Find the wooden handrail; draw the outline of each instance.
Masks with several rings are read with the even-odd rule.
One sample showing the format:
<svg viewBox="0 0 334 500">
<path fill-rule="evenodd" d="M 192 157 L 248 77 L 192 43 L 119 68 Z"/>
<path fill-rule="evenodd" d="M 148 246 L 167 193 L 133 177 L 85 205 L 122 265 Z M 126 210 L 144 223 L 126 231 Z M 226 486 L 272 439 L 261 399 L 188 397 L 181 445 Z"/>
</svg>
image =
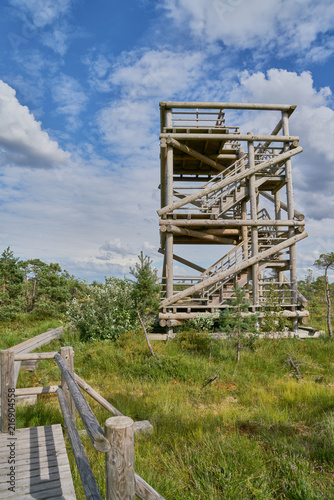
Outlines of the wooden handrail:
<svg viewBox="0 0 334 500">
<path fill-rule="evenodd" d="M 123 415 L 106 400 L 87 384 L 77 375 L 72 373 L 60 353 L 15 354 L 15 349 L 0 351 L 2 379 L 1 393 L 2 403 L 2 432 L 10 432 L 10 425 L 15 431 L 15 412 L 9 413 L 9 400 L 3 397 L 10 391 L 11 397 L 22 395 L 52 393 L 56 391 L 63 416 L 65 426 L 68 433 L 84 490 L 87 500 L 102 500 L 95 478 L 89 463 L 74 421 L 72 413 L 62 387 L 54 386 L 24 388 L 15 390 L 14 384 L 14 360 L 17 356 L 18 360 L 31 359 L 55 359 L 60 369 L 64 385 L 67 389 L 78 411 L 93 446 L 96 450 L 106 454 L 106 477 L 110 484 L 111 470 L 107 464 L 112 465 L 113 461 L 112 455 L 114 448 L 120 444 L 108 440 L 80 389 L 78 383 L 82 386 L 84 390 L 105 408 L 118 416 L 113 418 L 131 420 L 131 425 L 132 433 L 141 432 L 148 432 L 152 430 L 152 426 L 148 420 L 135 422 Z M 138 474 L 134 473 L 131 480 L 133 484 L 132 489 L 140 500 L 166 500 L 157 492 L 142 478 Z M 124 453 L 120 458 L 125 464 L 128 451 L 127 446 L 117 448 L 117 453 Z M 114 500 L 114 497 L 107 496 L 107 500 Z M 133 440 L 129 440 L 129 445 L 133 446 Z M 127 471 L 120 471 L 120 477 Z M 129 497 L 119 496 L 121 500 Z"/>
<path fill-rule="evenodd" d="M 110 445 L 104 434 L 102 429 L 95 416 L 79 388 L 75 380 L 63 359 L 59 353 L 56 353 L 55 359 L 64 377 L 69 390 L 79 414 L 94 448 L 98 451 L 103 452 L 108 452 L 110 449 Z"/>
<path fill-rule="evenodd" d="M 63 391 L 60 388 L 56 391 L 63 416 L 65 426 L 67 430 L 76 463 L 78 468 L 86 499 L 95 500 L 102 500 L 102 497 L 98 488 L 95 477 L 93 473 L 83 446 L 75 424 L 73 420 L 72 416 Z"/>
<path fill-rule="evenodd" d="M 96 391 L 88 384 L 75 373 L 74 374 L 75 380 L 80 387 L 96 401 L 113 415 L 116 416 L 125 416 L 121 412 L 112 405 Z M 147 433 L 152 431 L 153 427 L 151 423 L 147 420 L 134 422 L 134 430 L 135 434 L 141 432 L 145 432 Z"/>
<path fill-rule="evenodd" d="M 49 359 L 53 359 L 55 356 L 57 352 L 45 352 L 41 353 L 24 353 L 14 354 L 14 359 L 15 361 L 36 360 Z"/>
</svg>

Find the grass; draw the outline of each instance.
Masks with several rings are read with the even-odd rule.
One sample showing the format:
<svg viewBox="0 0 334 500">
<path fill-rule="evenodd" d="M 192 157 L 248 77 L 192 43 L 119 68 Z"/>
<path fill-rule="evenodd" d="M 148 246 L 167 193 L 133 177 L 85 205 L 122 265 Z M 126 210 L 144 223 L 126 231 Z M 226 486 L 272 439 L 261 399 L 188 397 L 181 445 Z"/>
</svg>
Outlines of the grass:
<svg viewBox="0 0 334 500">
<path fill-rule="evenodd" d="M 84 344 L 76 337 L 68 334 L 62 339 L 42 348 L 42 350 L 58 350 L 61 345 L 73 345 L 75 352 L 75 371 L 122 412 L 136 420 L 149 419 L 155 429 L 151 436 L 135 436 L 136 471 L 168 500 L 205 499 L 274 499 L 305 500 L 334 499 L 334 342 L 326 339 L 300 341 L 295 339 L 269 340 L 256 340 L 254 351 L 243 350 L 240 363 L 236 365 L 236 350 L 232 340 L 213 341 L 211 361 L 207 343 L 188 341 L 153 342 L 155 357 L 150 356 L 143 336 L 134 333 L 125 335 L 115 343 L 104 341 Z M 63 422 L 56 395 L 40 396 L 37 406 L 17 408 L 17 424 L 21 427 Z M 20 374 L 19 386 L 59 384 L 60 373 L 53 361 L 40 361 L 37 372 Z M 86 437 L 82 438 L 102 495 L 104 494 L 104 456 L 93 449 Z M 78 499 L 85 499 L 67 437 L 66 439 Z M 102 426 L 110 414 L 88 397 L 88 401 Z M 301 378 L 296 378 L 287 361 L 287 354 L 300 361 Z M 16 336 L 17 325 L 1 339 L 3 347 Z M 218 375 L 217 379 L 204 387 L 205 382 Z M 79 418 L 78 427 L 83 428 Z"/>
</svg>

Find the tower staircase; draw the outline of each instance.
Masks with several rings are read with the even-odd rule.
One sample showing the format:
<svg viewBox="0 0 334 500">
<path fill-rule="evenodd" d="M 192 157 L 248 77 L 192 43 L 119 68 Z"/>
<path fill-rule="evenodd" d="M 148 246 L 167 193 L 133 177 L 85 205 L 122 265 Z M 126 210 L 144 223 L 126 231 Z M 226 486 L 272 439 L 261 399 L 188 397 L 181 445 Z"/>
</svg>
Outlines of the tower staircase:
<svg viewBox="0 0 334 500">
<path fill-rule="evenodd" d="M 267 298 L 269 287 L 273 286 L 281 298 L 281 306 L 288 311 L 290 316 L 298 319 L 307 316 L 305 299 L 297 290 L 295 248 L 296 243 L 306 237 L 303 215 L 294 210 L 291 175 L 291 158 L 302 151 L 297 137 L 288 135 L 287 118 L 292 111 L 279 104 L 274 109 L 281 111 L 282 117 L 272 133 L 265 136 L 257 136 L 253 134 L 241 135 L 238 127 L 227 127 L 224 121 L 217 120 L 212 128 L 201 125 L 201 115 L 204 123 L 215 112 L 205 106 L 202 114 L 196 109 L 196 125 L 182 129 L 174 125 L 173 116 L 174 110 L 168 107 L 171 103 L 163 103 L 164 107 L 162 115 L 161 152 L 162 169 L 161 176 L 162 205 L 160 211 L 161 252 L 165 255 L 163 270 L 163 290 L 160 319 L 173 325 L 200 312 L 212 313 L 229 306 L 229 301 L 235 294 L 235 286 L 246 287 L 253 311 L 260 311 Z M 183 245 L 231 245 L 228 251 L 213 264 L 204 269 L 199 265 L 174 255 L 173 247 L 178 244 Z M 173 275 L 173 259 L 197 270 L 198 274 L 179 276 Z M 172 103 L 177 109 L 177 115 L 195 114 L 186 108 L 179 111 L 182 105 L 194 103 Z M 271 105 L 251 105 L 253 109 L 272 109 Z M 281 188 L 286 188 L 286 203 L 280 200 Z M 243 142 L 247 142 L 247 153 L 242 146 Z M 218 109 L 217 116 L 222 116 L 222 109 Z M 260 206 L 264 198 L 267 206 Z M 232 104 L 239 109 L 244 105 Z M 283 273 L 289 271 L 290 279 Z M 281 217 L 283 212 L 287 214 L 286 218 Z M 268 276 L 269 270 L 274 275 Z M 198 185 L 206 177 L 205 182 Z"/>
</svg>

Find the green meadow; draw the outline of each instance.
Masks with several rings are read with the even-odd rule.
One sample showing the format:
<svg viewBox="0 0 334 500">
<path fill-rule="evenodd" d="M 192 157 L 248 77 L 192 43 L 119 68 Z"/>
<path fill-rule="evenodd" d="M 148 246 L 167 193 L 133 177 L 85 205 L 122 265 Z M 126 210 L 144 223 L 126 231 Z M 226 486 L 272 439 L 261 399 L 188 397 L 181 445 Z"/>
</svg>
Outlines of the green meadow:
<svg viewBox="0 0 334 500">
<path fill-rule="evenodd" d="M 149 420 L 155 429 L 151 435 L 135 435 L 136 471 L 167 500 L 196 499 L 291 499 L 305 500 L 334 499 L 334 341 L 327 338 L 305 340 L 289 339 L 259 339 L 242 349 L 240 362 L 236 364 L 236 348 L 234 340 L 213 340 L 210 344 L 203 334 L 184 333 L 170 342 L 152 341 L 155 357 L 151 356 L 142 333 L 126 333 L 115 342 L 107 340 L 82 343 L 72 332 L 67 332 L 61 340 L 43 347 L 42 351 L 57 350 L 63 345 L 72 345 L 75 352 L 75 372 L 124 414 L 136 420 Z M 56 394 L 40 396 L 36 405 L 17 407 L 17 427 L 36 426 L 63 422 Z M 21 321 L 1 327 L 1 348 L 6 348 L 60 324 L 50 321 L 25 323 Z M 60 384 L 60 373 L 55 361 L 40 361 L 37 371 L 20 373 L 18 387 Z M 95 451 L 83 432 L 83 442 L 102 495 L 104 495 L 104 455 Z M 85 499 L 66 432 L 66 440 L 78 499 Z M 87 395 L 88 401 L 102 426 L 111 415 Z M 298 367 L 300 374 L 289 363 L 288 354 Z M 83 429 L 79 416 L 78 428 Z"/>
</svg>

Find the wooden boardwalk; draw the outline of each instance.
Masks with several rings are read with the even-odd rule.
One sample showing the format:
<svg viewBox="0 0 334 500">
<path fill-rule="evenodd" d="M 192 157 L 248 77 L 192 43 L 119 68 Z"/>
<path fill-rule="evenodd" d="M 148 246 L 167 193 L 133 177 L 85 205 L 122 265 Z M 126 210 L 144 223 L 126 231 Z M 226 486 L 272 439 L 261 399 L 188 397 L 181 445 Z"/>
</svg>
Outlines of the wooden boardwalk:
<svg viewBox="0 0 334 500">
<path fill-rule="evenodd" d="M 0 500 L 7 499 L 27 500 L 33 499 L 58 500 L 62 499 L 72 500 L 76 498 L 64 440 L 60 424 L 46 426 L 18 429 L 13 437 L 6 433 L 0 433 Z"/>
</svg>

